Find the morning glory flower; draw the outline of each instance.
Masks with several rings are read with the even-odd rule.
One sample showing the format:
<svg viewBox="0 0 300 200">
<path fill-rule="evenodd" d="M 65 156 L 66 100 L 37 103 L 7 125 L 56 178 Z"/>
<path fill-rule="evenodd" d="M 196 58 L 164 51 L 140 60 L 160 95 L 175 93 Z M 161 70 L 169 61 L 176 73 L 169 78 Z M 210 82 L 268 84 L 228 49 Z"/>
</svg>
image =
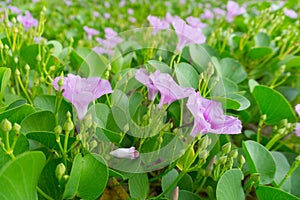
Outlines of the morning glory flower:
<svg viewBox="0 0 300 200">
<path fill-rule="evenodd" d="M 164 30 L 168 29 L 170 25 L 169 24 L 167 21 L 160 19 L 159 18 L 155 16 L 149 15 L 147 18 L 147 19 L 153 28 L 153 35 L 156 35 L 158 31 L 163 30 Z"/>
<path fill-rule="evenodd" d="M 184 47 L 189 44 L 204 44 L 206 39 L 201 30 L 202 29 L 196 28 L 194 28 L 188 25 L 182 19 L 178 19 L 174 21 L 173 22 L 172 24 L 174 28 L 178 38 L 178 43 L 176 49 L 181 52 Z"/>
<path fill-rule="evenodd" d="M 285 15 L 290 18 L 293 19 L 299 18 L 298 17 L 298 15 L 294 10 L 285 8 L 284 10 L 283 10 Z"/>
<path fill-rule="evenodd" d="M 153 73 L 150 76 L 144 69 L 140 69 L 136 71 L 135 77 L 135 79 L 147 86 L 148 92 L 148 96 L 149 100 L 154 100 L 158 92 L 159 91 L 161 95 L 160 100 L 160 104 L 159 102 L 158 107 L 162 108 L 162 105 L 166 104 L 170 105 L 173 102 L 177 100 L 185 98 L 194 93 L 194 89 L 190 88 L 183 87 L 178 85 L 169 74 L 165 73 L 162 73 L 158 70 Z"/>
<path fill-rule="evenodd" d="M 119 148 L 111 152 L 110 151 L 110 155 L 111 155 L 118 158 L 122 158 L 133 159 L 131 160 L 138 158 L 139 156 L 139 152 L 134 148 L 136 147 L 132 147 L 130 148 Z"/>
<path fill-rule="evenodd" d="M 222 17 L 220 16 L 225 16 L 226 15 L 226 11 L 220 8 L 213 8 L 213 10 L 216 15 L 217 16 Z"/>
<path fill-rule="evenodd" d="M 27 30 L 32 27 L 37 27 L 38 25 L 38 21 L 34 18 L 33 18 L 32 14 L 28 11 L 26 11 L 25 14 L 25 16 L 19 15 L 17 16 L 17 20 L 21 23 L 22 23 L 25 29 L 26 30 Z"/>
<path fill-rule="evenodd" d="M 239 7 L 239 6 L 236 2 L 232 1 L 228 1 L 227 6 L 227 14 L 226 18 L 227 22 L 232 22 L 235 16 L 245 13 L 246 11 L 244 7 Z"/>
<path fill-rule="evenodd" d="M 104 13 L 104 18 L 106 19 L 108 19 L 112 16 L 108 13 Z"/>
<path fill-rule="evenodd" d="M 129 8 L 128 8 L 127 12 L 129 15 L 133 15 L 134 11 L 133 9 Z"/>
<path fill-rule="evenodd" d="M 19 14 L 17 15 L 21 14 L 21 11 L 18 7 L 14 6 L 8 6 L 8 7 L 11 12 L 11 13 L 15 14 Z"/>
<path fill-rule="evenodd" d="M 208 9 L 207 8 L 203 11 L 205 12 L 201 15 L 201 18 L 206 19 L 212 19 L 214 16 L 212 12 Z"/>
<path fill-rule="evenodd" d="M 296 134 L 299 138 L 300 136 L 300 122 L 298 123 L 297 124 L 295 129 L 296 133 Z M 298 104 L 295 106 L 295 110 L 299 117 L 300 117 L 300 104 Z"/>
<path fill-rule="evenodd" d="M 79 119 L 83 119 L 87 112 L 89 103 L 100 97 L 105 94 L 112 93 L 112 89 L 109 81 L 101 79 L 97 77 L 83 78 L 69 73 L 67 77 L 56 77 L 53 81 L 53 85 L 56 90 L 62 89 L 63 93 L 63 96 L 69 101 L 73 104 L 76 109 L 77 113 Z M 63 85 L 60 89 L 58 83 L 60 79 L 63 79 Z"/>
<path fill-rule="evenodd" d="M 190 111 L 194 117 L 194 125 L 190 135 L 194 137 L 198 134 L 214 133 L 219 134 L 237 134 L 241 133 L 242 126 L 240 120 L 234 117 L 225 115 L 221 103 L 216 101 L 205 99 L 200 96 L 199 91 L 189 96 L 188 102 L 187 103 L 187 107 Z"/>
<path fill-rule="evenodd" d="M 206 24 L 201 22 L 200 19 L 192 16 L 191 16 L 187 18 L 186 19 L 186 20 L 191 27 L 195 28 L 199 28 L 201 29 L 206 27 L 207 26 Z"/>
<path fill-rule="evenodd" d="M 173 21 L 180 19 L 180 17 L 176 15 L 174 16 L 173 16 L 168 12 L 167 12 L 165 17 L 165 21 L 170 24 L 172 24 Z"/>
<path fill-rule="evenodd" d="M 91 39 L 92 39 L 92 36 L 99 34 L 99 31 L 95 29 L 91 28 L 87 27 L 89 26 L 84 26 L 83 28 L 86 33 L 88 34 L 88 38 Z"/>
</svg>

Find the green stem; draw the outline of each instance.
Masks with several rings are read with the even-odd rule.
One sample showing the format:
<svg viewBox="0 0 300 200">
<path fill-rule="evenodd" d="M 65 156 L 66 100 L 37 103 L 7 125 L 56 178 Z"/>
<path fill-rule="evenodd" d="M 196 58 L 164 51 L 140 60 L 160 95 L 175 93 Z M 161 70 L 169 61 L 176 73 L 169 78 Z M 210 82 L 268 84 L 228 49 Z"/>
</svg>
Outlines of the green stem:
<svg viewBox="0 0 300 200">
<path fill-rule="evenodd" d="M 55 200 L 53 198 L 48 195 L 37 186 L 36 188 L 37 190 L 45 199 L 50 200 Z"/>
<path fill-rule="evenodd" d="M 262 115 L 260 118 L 259 125 L 258 123 L 257 136 L 257 141 L 259 144 L 261 140 L 262 128 L 262 127 L 265 121 L 266 117 L 266 115 Z"/>
<path fill-rule="evenodd" d="M 20 86 L 26 97 L 28 101 L 32 106 L 33 104 L 33 103 L 29 95 L 24 86 L 20 77 L 21 76 L 17 76 L 18 81 Z"/>
<path fill-rule="evenodd" d="M 278 188 L 280 188 L 285 182 L 292 174 L 298 167 L 299 166 L 299 162 L 295 161 L 290 169 L 284 177 L 280 182 L 277 187 Z"/>
</svg>

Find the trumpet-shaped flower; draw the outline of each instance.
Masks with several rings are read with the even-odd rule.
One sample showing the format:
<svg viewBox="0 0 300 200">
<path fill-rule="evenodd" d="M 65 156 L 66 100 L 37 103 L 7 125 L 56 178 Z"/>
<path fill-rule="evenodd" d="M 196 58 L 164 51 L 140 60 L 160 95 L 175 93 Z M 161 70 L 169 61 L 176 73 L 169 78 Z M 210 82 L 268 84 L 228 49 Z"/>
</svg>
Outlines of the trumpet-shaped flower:
<svg viewBox="0 0 300 200">
<path fill-rule="evenodd" d="M 242 126 L 240 120 L 234 117 L 225 115 L 220 102 L 215 101 L 206 99 L 200 96 L 199 91 L 189 96 L 188 103 L 187 101 L 187 106 L 190 111 L 194 117 L 194 126 L 192 130 L 190 135 L 193 137 L 199 134 L 213 133 L 220 134 L 237 134 L 241 133 Z"/>
<path fill-rule="evenodd" d="M 200 19 L 192 16 L 191 16 L 187 18 L 186 19 L 186 20 L 191 27 L 195 28 L 199 28 L 201 29 L 206 27 L 207 26 L 206 24 L 201 22 Z"/>
<path fill-rule="evenodd" d="M 184 47 L 185 46 L 189 44 L 202 44 L 204 43 L 206 39 L 204 35 L 201 30 L 202 29 L 196 28 L 194 28 L 188 25 L 181 19 L 176 19 L 176 20 L 172 22 L 172 24 L 174 28 L 178 38 L 178 43 L 176 49 L 181 52 Z"/>
<path fill-rule="evenodd" d="M 169 24 L 167 21 L 160 19 L 159 18 L 155 16 L 149 15 L 147 18 L 147 19 L 153 28 L 153 35 L 156 35 L 158 31 L 163 30 L 164 30 L 168 29 L 170 25 Z"/>
<path fill-rule="evenodd" d="M 25 16 L 19 15 L 17 16 L 17 20 L 21 23 L 22 23 L 25 29 L 26 30 L 27 30 L 31 27 L 37 27 L 38 25 L 38 21 L 34 18 L 33 18 L 32 14 L 28 11 L 26 11 L 25 14 Z"/>
<path fill-rule="evenodd" d="M 88 34 L 88 38 L 91 39 L 92 37 L 93 36 L 99 34 L 99 31 L 95 29 L 91 28 L 87 27 L 89 26 L 84 26 L 83 28 L 86 33 Z"/>
<path fill-rule="evenodd" d="M 227 14 L 226 18 L 227 22 L 232 22 L 235 16 L 240 15 L 246 12 L 245 8 L 243 7 L 239 7 L 239 6 L 236 2 L 232 1 L 228 1 L 227 6 Z"/>
<path fill-rule="evenodd" d="M 284 10 L 283 10 L 285 15 L 290 18 L 293 19 L 299 18 L 298 17 L 298 15 L 294 10 L 285 8 Z"/>
<path fill-rule="evenodd" d="M 68 76 L 66 77 L 56 77 L 53 81 L 53 85 L 57 91 L 59 89 L 63 90 L 63 96 L 73 104 L 76 109 L 77 113 L 79 119 L 83 119 L 87 111 L 89 103 L 105 94 L 111 93 L 112 89 L 109 82 L 106 80 L 101 79 L 97 77 L 83 78 L 79 77 L 81 76 L 76 76 L 72 74 L 68 74 Z M 63 82 L 63 84 L 60 89 L 58 83 L 60 80 L 61 78 Z"/>
<path fill-rule="evenodd" d="M 153 101 L 158 92 L 159 91 L 161 95 L 160 102 L 158 106 L 160 107 L 165 104 L 169 105 L 176 100 L 182 99 L 185 98 L 194 93 L 194 89 L 190 88 L 186 88 L 178 85 L 169 74 L 165 73 L 160 73 L 159 69 L 150 75 L 143 69 L 138 69 L 135 75 L 135 78 L 146 86 L 148 90 L 148 98 Z"/>
<path fill-rule="evenodd" d="M 110 155 L 111 155 L 118 158 L 122 158 L 133 159 L 131 160 L 138 158 L 139 156 L 139 152 L 134 148 L 136 147 L 132 147 L 130 148 L 119 148 L 111 152 L 110 151 Z"/>
</svg>

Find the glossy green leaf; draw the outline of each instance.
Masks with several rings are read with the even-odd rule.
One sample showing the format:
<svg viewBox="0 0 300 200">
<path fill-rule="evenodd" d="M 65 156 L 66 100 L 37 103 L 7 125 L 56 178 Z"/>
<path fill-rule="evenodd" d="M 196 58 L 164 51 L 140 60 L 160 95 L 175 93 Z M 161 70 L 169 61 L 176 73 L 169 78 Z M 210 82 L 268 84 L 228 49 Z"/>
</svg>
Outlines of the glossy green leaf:
<svg viewBox="0 0 300 200">
<path fill-rule="evenodd" d="M 274 52 L 273 51 L 271 48 L 267 47 L 254 47 L 256 48 L 252 48 L 249 52 L 249 57 L 254 60 L 260 59 L 265 57 L 266 56 L 270 55 Z"/>
<path fill-rule="evenodd" d="M 299 94 L 299 90 L 297 88 L 293 87 L 283 86 L 279 86 L 281 87 L 277 87 L 276 90 L 279 92 L 290 102 L 294 101 Z"/>
<path fill-rule="evenodd" d="M 47 42 L 47 46 L 51 49 L 53 49 L 53 51 L 52 55 L 56 56 L 57 58 L 61 52 L 62 52 L 63 48 L 62 44 L 58 41 L 54 40 L 52 40 Z"/>
<path fill-rule="evenodd" d="M 179 190 L 179 195 L 178 200 L 201 200 L 201 198 L 194 193 L 190 191 L 183 190 Z"/>
<path fill-rule="evenodd" d="M 266 47 L 270 46 L 271 41 L 270 36 L 263 32 L 258 32 L 258 33 L 254 38 L 256 46 L 262 47 Z"/>
<path fill-rule="evenodd" d="M 4 93 L 7 85 L 10 79 L 11 73 L 11 69 L 9 68 L 4 67 L 0 67 L 0 101 L 2 101 L 3 96 L 4 98 Z"/>
<path fill-rule="evenodd" d="M 55 117 L 53 113 L 49 111 L 39 111 L 41 112 L 36 112 L 28 116 L 22 121 L 21 126 L 21 132 L 25 134 L 36 131 L 53 131 L 56 125 L 55 121 Z"/>
<path fill-rule="evenodd" d="M 273 187 L 267 186 L 259 186 L 256 192 L 256 194 L 258 198 L 258 200 L 299 200 L 299 198 L 281 190 Z"/>
<path fill-rule="evenodd" d="M 196 69 L 198 72 L 202 72 L 203 70 L 207 68 L 209 62 L 211 62 L 211 57 L 213 56 L 217 57 L 217 53 L 210 47 L 206 45 L 189 45 L 189 47 L 190 55 L 194 63 L 196 63 Z"/>
<path fill-rule="evenodd" d="M 293 57 L 288 61 L 285 63 L 286 67 L 289 67 L 287 68 L 292 67 L 300 67 L 300 56 L 297 56 Z"/>
<path fill-rule="evenodd" d="M 245 199 L 245 196 L 241 182 L 242 180 L 243 175 L 240 169 L 232 169 L 227 171 L 223 174 L 218 182 L 216 192 L 216 196 L 218 200 L 238 200 Z"/>
<path fill-rule="evenodd" d="M 260 183 L 263 184 L 268 184 L 272 182 L 274 180 L 276 171 L 276 164 L 271 153 L 263 146 L 260 144 L 254 141 L 248 140 L 250 141 L 243 142 L 242 147 L 243 145 L 243 150 L 245 154 L 250 170 L 251 173 L 259 173 L 260 175 Z"/>
<path fill-rule="evenodd" d="M 31 105 L 25 104 L 5 111 L 0 114 L 0 121 L 1 121 L 6 118 L 11 122 L 13 123 L 17 122 L 15 123 L 21 124 L 21 121 L 29 115 L 36 111 L 34 109 Z"/>
<path fill-rule="evenodd" d="M 42 152 L 34 151 L 36 152 L 27 152 L 19 156 L 14 160 L 6 164 L 0 171 L 0 199 L 5 200 L 25 200 L 23 199 L 37 200 L 37 192 L 36 188 L 38 181 L 40 175 L 45 164 L 46 158 Z"/>
<path fill-rule="evenodd" d="M 72 198 L 76 195 L 81 198 L 86 199 L 97 199 L 103 192 L 107 184 L 108 179 L 109 175 L 108 169 L 105 161 L 100 155 L 94 154 L 88 154 L 83 157 L 79 154 L 77 154 L 73 163 L 73 164 L 69 180 L 68 179 L 63 197 L 68 199 Z"/>
<path fill-rule="evenodd" d="M 172 75 L 172 71 L 168 65 L 163 62 L 162 62 L 155 60 L 150 60 L 146 62 L 150 64 L 150 66 L 151 66 L 156 69 L 152 71 L 158 70 L 162 73 L 167 73 L 171 75 Z"/>
<path fill-rule="evenodd" d="M 174 182 L 178 175 L 178 172 L 174 169 L 172 169 L 172 170 L 162 177 L 162 183 L 161 181 L 162 190 L 164 191 Z M 176 187 L 176 184 L 171 190 L 170 189 L 168 193 L 167 191 L 166 197 L 171 197 L 172 193 Z"/>
<path fill-rule="evenodd" d="M 199 78 L 198 73 L 190 64 L 186 63 L 180 63 L 177 65 L 175 65 L 175 71 L 176 77 L 178 81 L 179 85 L 180 85 L 184 87 L 190 87 L 196 89 L 198 88 L 198 84 Z"/>
<path fill-rule="evenodd" d="M 240 83 L 241 82 L 247 78 L 247 74 L 245 70 L 243 65 L 236 60 L 235 60 L 231 58 L 225 58 L 220 61 L 221 68 L 220 66 L 222 76 L 227 78 L 236 83 Z"/>
<path fill-rule="evenodd" d="M 136 174 L 129 178 L 128 185 L 129 183 L 129 189 L 130 195 L 131 197 L 140 200 L 145 200 L 149 192 L 149 188 L 148 177 L 146 173 L 141 173 L 143 174 Z"/>
<path fill-rule="evenodd" d="M 36 69 L 37 61 L 36 59 L 38 54 L 38 44 L 32 44 L 34 45 L 24 46 L 25 47 L 21 48 L 20 55 L 22 59 L 23 60 L 29 65 L 31 69 Z"/>
<path fill-rule="evenodd" d="M 286 158 L 281 152 L 271 152 L 276 164 L 276 171 L 275 175 L 274 182 L 278 185 L 280 182 L 284 177 L 286 175 L 290 168 L 290 166 L 287 159 Z M 286 190 L 284 191 L 290 192 L 291 188 L 291 180 L 292 179 L 288 178 L 281 187 L 281 189 Z"/>
<path fill-rule="evenodd" d="M 253 95 L 257 103 L 260 110 L 261 114 L 266 114 L 267 116 L 266 123 L 270 125 L 274 125 L 279 123 L 282 119 L 287 119 L 291 122 L 295 122 L 296 121 L 296 117 L 293 109 L 289 103 L 284 97 L 284 96 L 277 91 L 267 87 L 268 86 L 256 86 L 253 91 Z"/>
</svg>

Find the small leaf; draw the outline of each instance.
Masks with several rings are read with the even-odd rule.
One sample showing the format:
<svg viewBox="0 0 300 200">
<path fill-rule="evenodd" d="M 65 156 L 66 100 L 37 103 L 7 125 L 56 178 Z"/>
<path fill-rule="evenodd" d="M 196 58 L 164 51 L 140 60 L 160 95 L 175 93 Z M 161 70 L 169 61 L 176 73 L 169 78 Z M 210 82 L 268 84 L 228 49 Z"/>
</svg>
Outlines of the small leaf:
<svg viewBox="0 0 300 200">
<path fill-rule="evenodd" d="M 129 187 L 129 189 L 131 197 L 140 200 L 145 200 L 149 192 L 149 188 L 148 177 L 146 173 L 142 173 L 144 174 L 136 174 L 133 176 L 129 178 L 129 183 L 128 181 Z"/>
<path fill-rule="evenodd" d="M 162 62 L 155 60 L 151 60 L 147 61 L 151 66 L 155 68 L 154 72 L 155 71 L 158 70 L 162 73 L 167 73 L 171 75 L 172 75 L 172 71 L 168 65 L 163 62 Z"/>
<path fill-rule="evenodd" d="M 256 48 L 252 48 L 249 52 L 249 57 L 254 60 L 260 59 L 264 57 L 273 53 L 273 50 L 271 48 L 267 47 L 254 47 Z"/>
<path fill-rule="evenodd" d="M 259 32 L 254 38 L 256 46 L 262 47 L 266 47 L 270 46 L 271 41 L 270 36 L 263 32 Z"/>
<path fill-rule="evenodd" d="M 279 123 L 282 119 L 287 119 L 291 122 L 296 122 L 296 118 L 295 113 L 293 109 L 289 103 L 284 97 L 284 96 L 277 91 L 267 87 L 268 86 L 260 86 L 260 85 L 255 87 L 253 91 L 253 95 L 257 103 L 260 110 L 261 114 L 265 114 L 267 115 L 266 124 L 270 125 L 274 125 Z"/>
<path fill-rule="evenodd" d="M 39 111 L 41 112 L 36 112 L 28 116 L 22 121 L 21 126 L 21 132 L 25 134 L 29 132 L 42 131 L 53 131 L 55 127 L 55 117 L 53 113 L 49 111 Z"/>
<path fill-rule="evenodd" d="M 201 198 L 197 195 L 196 194 L 191 192 L 192 191 L 180 190 L 179 191 L 179 195 L 178 200 L 201 200 Z"/>
<path fill-rule="evenodd" d="M 245 199 L 245 196 L 241 182 L 243 175 L 240 169 L 232 169 L 227 171 L 223 174 L 218 182 L 216 192 L 216 196 L 218 200 L 238 200 Z"/>
<path fill-rule="evenodd" d="M 7 85 L 10 79 L 11 73 L 11 69 L 9 68 L 4 67 L 0 67 L 0 101 L 2 101 L 3 96 L 4 98 L 4 93 Z"/>
<path fill-rule="evenodd" d="M 5 200 L 25 200 L 23 199 L 37 200 L 37 192 L 36 188 L 38 180 L 46 161 L 46 159 L 43 153 L 38 151 L 33 152 L 27 152 L 19 156 L 14 160 L 6 164 L 0 171 L 0 199 Z"/>
<path fill-rule="evenodd" d="M 31 105 L 25 104 L 5 111 L 1 113 L 0 114 L 0 121 L 1 121 L 6 118 L 7 119 L 12 123 L 16 123 L 20 124 L 23 119 L 29 115 L 35 112 L 34 108 Z"/>
<path fill-rule="evenodd" d="M 280 152 L 271 152 L 276 164 L 276 172 L 274 180 L 277 185 L 279 184 L 281 180 L 282 180 L 289 170 L 290 168 L 290 166 L 285 156 Z M 286 190 L 284 191 L 290 192 L 291 186 L 291 180 L 292 179 L 288 178 L 281 187 L 281 189 Z"/>
<path fill-rule="evenodd" d="M 254 141 L 248 140 L 250 141 L 243 142 L 242 147 L 243 145 L 243 150 L 246 156 L 246 159 L 248 162 L 251 174 L 252 173 L 259 173 L 260 175 L 260 183 L 263 184 L 267 184 L 271 183 L 274 179 L 276 171 L 276 165 L 271 153 L 263 146 L 260 144 Z"/>
<path fill-rule="evenodd" d="M 174 169 L 172 169 L 172 170 L 162 177 L 162 183 L 161 181 L 162 190 L 164 191 L 174 182 L 178 175 L 178 172 Z M 176 187 L 176 185 L 168 191 L 166 195 L 167 197 L 171 197 L 173 191 Z"/>
<path fill-rule="evenodd" d="M 199 79 L 197 71 L 190 65 L 187 63 L 179 63 L 179 64 L 175 66 L 175 71 L 177 79 L 180 85 L 184 87 L 191 87 L 195 89 L 199 88 L 198 87 L 198 81 Z"/>
<path fill-rule="evenodd" d="M 220 61 L 221 68 L 220 66 L 222 76 L 227 78 L 233 81 L 238 84 L 247 78 L 247 74 L 245 70 L 243 65 L 236 60 L 235 60 L 231 58 L 225 58 Z"/>
<path fill-rule="evenodd" d="M 281 190 L 273 187 L 267 186 L 259 186 L 256 192 L 256 194 L 258 198 L 258 200 L 284 200 L 299 200 L 299 198 Z"/>
</svg>

